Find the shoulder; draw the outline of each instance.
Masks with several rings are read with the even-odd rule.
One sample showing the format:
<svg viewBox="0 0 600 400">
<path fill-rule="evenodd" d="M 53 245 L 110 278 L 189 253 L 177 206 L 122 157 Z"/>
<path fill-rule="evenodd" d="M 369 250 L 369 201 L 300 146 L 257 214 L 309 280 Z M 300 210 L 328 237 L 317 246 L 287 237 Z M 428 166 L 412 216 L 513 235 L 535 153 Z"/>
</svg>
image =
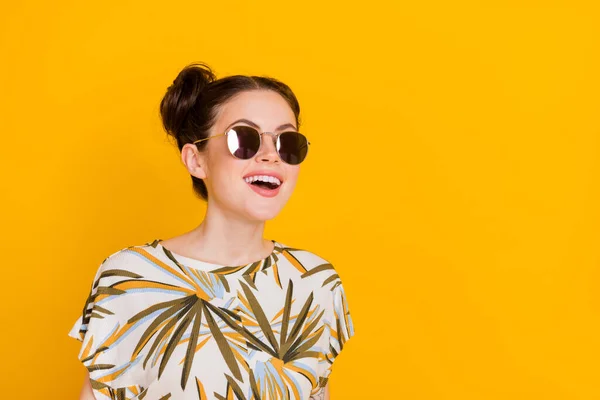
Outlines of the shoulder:
<svg viewBox="0 0 600 400">
<path fill-rule="evenodd" d="M 148 242 L 141 244 L 133 244 L 114 250 L 106 255 L 97 268 L 94 280 L 96 282 L 102 278 L 122 276 L 124 272 L 128 271 L 132 272 L 139 269 L 138 267 L 146 265 L 149 259 L 153 258 L 156 251 L 156 247 L 153 243 Z"/>
<path fill-rule="evenodd" d="M 334 264 L 330 259 L 325 257 L 321 254 L 308 249 L 289 246 L 278 242 L 281 247 L 281 252 L 284 258 L 295 266 L 300 273 L 302 278 L 322 280 L 322 287 L 329 287 L 331 290 L 341 280 L 340 276 Z"/>
</svg>

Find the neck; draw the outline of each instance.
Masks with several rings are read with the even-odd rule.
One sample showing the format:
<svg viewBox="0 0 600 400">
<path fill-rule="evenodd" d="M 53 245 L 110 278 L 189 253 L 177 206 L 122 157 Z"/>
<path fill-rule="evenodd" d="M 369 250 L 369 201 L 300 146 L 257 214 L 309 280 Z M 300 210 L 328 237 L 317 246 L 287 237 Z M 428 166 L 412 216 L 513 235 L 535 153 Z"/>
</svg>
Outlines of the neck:
<svg viewBox="0 0 600 400">
<path fill-rule="evenodd" d="M 207 209 L 204 219 L 196 228 L 189 232 L 187 253 L 204 260 L 210 260 L 223 265 L 243 265 L 265 257 L 270 254 L 273 245 L 271 241 L 263 238 L 265 221 L 251 221 L 242 219 L 237 215 L 225 212 L 212 204 Z"/>
</svg>

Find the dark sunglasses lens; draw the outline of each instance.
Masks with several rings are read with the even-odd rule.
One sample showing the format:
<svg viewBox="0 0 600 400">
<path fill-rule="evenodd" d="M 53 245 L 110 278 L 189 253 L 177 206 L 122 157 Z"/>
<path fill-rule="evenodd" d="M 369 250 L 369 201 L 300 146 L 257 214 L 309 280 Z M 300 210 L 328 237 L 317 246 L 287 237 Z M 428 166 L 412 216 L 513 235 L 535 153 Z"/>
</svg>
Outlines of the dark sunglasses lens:
<svg viewBox="0 0 600 400">
<path fill-rule="evenodd" d="M 306 157 L 308 150 L 308 142 L 305 136 L 297 132 L 283 132 L 279 137 L 279 145 L 278 152 L 282 160 L 287 163 L 293 165 L 300 164 Z"/>
<path fill-rule="evenodd" d="M 257 130 L 251 127 L 245 126 L 237 126 L 230 129 L 227 138 L 228 147 L 232 155 L 240 159 L 249 159 L 255 156 L 259 149 L 260 145 L 260 136 Z"/>
</svg>

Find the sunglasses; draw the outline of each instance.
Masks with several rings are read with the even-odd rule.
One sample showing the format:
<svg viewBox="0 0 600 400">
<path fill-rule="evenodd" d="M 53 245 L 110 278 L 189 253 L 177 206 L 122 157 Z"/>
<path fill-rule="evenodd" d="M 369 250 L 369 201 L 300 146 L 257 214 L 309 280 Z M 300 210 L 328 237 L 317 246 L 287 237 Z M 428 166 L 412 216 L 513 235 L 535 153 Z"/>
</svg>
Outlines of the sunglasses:
<svg viewBox="0 0 600 400">
<path fill-rule="evenodd" d="M 224 135 L 227 136 L 227 143 L 230 153 L 235 157 L 242 160 L 246 160 L 250 159 L 256 155 L 261 147 L 263 134 L 271 134 L 278 154 L 281 160 L 290 165 L 299 165 L 306 157 L 310 143 L 304 135 L 295 131 L 286 131 L 276 134 L 269 132 L 260 132 L 253 127 L 241 125 L 230 128 L 227 132 L 211 136 L 207 138 L 197 140 L 193 142 L 195 144 L 199 142 Z"/>
</svg>

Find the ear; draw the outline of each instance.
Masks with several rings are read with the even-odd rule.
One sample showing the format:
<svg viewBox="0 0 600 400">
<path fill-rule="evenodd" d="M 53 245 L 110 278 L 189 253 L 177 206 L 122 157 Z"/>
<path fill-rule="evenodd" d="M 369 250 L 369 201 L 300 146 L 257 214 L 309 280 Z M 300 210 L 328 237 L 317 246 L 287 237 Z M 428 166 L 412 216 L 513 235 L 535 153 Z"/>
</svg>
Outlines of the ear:
<svg viewBox="0 0 600 400">
<path fill-rule="evenodd" d="M 185 166 L 190 174 L 200 179 L 204 179 L 207 177 L 206 154 L 203 152 L 199 152 L 197 148 L 194 144 L 186 143 L 182 148 L 181 153 L 182 161 Z"/>
</svg>

